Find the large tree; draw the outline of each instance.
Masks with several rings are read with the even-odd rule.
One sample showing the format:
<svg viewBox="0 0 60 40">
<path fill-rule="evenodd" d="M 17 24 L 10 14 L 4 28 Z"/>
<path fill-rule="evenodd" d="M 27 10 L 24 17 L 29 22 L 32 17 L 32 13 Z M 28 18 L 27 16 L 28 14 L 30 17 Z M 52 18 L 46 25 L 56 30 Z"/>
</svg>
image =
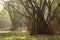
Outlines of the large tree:
<svg viewBox="0 0 60 40">
<path fill-rule="evenodd" d="M 20 6 L 20 5 L 23 5 L 23 7 L 24 9 L 23 9 L 24 11 L 22 12 L 19 10 L 18 9 L 20 9 L 21 7 L 18 7 L 18 9 L 14 7 L 14 5 L 11 4 L 9 2 L 7 3 L 8 4 L 8 7 L 10 7 L 11 6 L 12 7 L 12 10 L 14 9 L 14 10 L 17 10 L 15 12 L 21 15 L 24 16 L 24 21 L 27 26 L 27 28 L 30 34 L 30 35 L 37 35 L 37 34 L 55 34 L 54 31 L 52 31 L 53 30 L 53 28 L 51 28 L 51 21 L 54 20 L 55 14 L 56 14 L 57 9 L 60 7 L 60 3 L 58 3 L 56 4 L 57 6 L 53 6 L 53 5 L 56 5 L 54 4 L 56 1 L 55 0 L 19 0 L 17 1 L 18 5 Z M 12 27 L 12 29 L 15 29 L 15 26 L 14 27 Z M 8 10 L 7 11 L 11 14 Z M 14 24 L 14 22 L 13 22 L 14 20 L 12 22 Z M 47 14 L 46 16 L 45 14 Z M 11 2 L 11 1 L 10 1 Z M 53 8 L 54 7 L 54 8 Z M 9 9 L 9 8 L 8 8 Z"/>
</svg>

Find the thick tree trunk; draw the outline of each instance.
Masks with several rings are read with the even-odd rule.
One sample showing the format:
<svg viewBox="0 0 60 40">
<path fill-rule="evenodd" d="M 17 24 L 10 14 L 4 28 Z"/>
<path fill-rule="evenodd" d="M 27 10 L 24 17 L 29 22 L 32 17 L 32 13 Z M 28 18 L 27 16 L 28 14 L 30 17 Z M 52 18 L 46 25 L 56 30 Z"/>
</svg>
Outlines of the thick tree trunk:
<svg viewBox="0 0 60 40">
<path fill-rule="evenodd" d="M 47 25 L 45 20 L 44 17 L 43 12 L 40 10 L 38 10 L 37 19 L 37 27 L 38 31 L 37 29 L 37 34 L 47 34 L 48 25 Z"/>
<path fill-rule="evenodd" d="M 44 16 L 43 16 L 41 11 L 38 11 L 37 14 L 37 18 L 35 18 L 35 14 L 34 13 L 31 21 L 30 28 L 28 29 L 30 33 L 30 35 L 36 35 L 43 34 L 47 34 L 48 32 L 47 31 L 48 27 L 48 23 L 47 25 L 46 22 L 44 18 Z"/>
<path fill-rule="evenodd" d="M 30 32 L 30 35 L 39 35 L 39 34 L 47 34 L 48 32 L 47 33 L 48 26 L 46 23 L 42 18 L 39 19 L 39 18 L 37 19 L 37 23 L 35 24 L 34 20 L 32 20 L 32 22 L 31 21 L 30 28 L 28 30 L 30 30 L 29 32 Z M 37 25 L 37 26 L 36 26 Z"/>
</svg>

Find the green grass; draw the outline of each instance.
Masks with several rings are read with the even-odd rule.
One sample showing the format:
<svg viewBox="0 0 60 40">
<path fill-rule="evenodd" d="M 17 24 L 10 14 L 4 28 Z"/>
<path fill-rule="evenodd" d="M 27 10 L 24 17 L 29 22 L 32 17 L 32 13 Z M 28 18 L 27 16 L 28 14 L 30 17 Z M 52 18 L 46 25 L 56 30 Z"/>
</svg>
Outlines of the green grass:
<svg viewBox="0 0 60 40">
<path fill-rule="evenodd" d="M 60 38 L 37 38 L 29 36 L 10 36 L 12 37 L 8 37 L 0 38 L 0 40 L 60 40 Z"/>
<path fill-rule="evenodd" d="M 0 36 L 0 40 L 60 40 L 60 37 L 54 38 L 48 38 L 50 37 L 46 38 L 41 37 L 43 38 L 31 36 L 19 36 L 12 34 L 8 33 L 10 34 L 5 34 Z"/>
<path fill-rule="evenodd" d="M 19 36 L 14 33 L 0 33 L 0 40 L 60 40 L 60 37 L 54 38 L 49 38 L 47 37 L 48 38 L 44 38 L 42 37 L 43 38 L 32 36 Z"/>
</svg>

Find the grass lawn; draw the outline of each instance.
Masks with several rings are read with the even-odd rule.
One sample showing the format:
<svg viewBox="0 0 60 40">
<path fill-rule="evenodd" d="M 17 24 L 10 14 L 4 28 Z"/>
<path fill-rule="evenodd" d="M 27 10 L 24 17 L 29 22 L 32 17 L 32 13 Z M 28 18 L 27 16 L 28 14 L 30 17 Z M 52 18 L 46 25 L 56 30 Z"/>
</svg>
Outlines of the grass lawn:
<svg viewBox="0 0 60 40">
<path fill-rule="evenodd" d="M 52 36 L 47 36 L 41 35 L 37 37 L 35 36 L 28 36 L 24 35 L 26 36 L 19 35 L 15 35 L 17 34 L 11 32 L 7 32 L 5 33 L 4 31 L 0 33 L 0 40 L 60 40 L 60 35 L 59 37 L 57 36 L 58 37 Z"/>
<path fill-rule="evenodd" d="M 10 33 L 3 33 L 5 34 L 1 33 L 0 36 L 0 40 L 60 40 L 60 37 L 52 38 L 53 37 L 49 38 L 51 37 L 47 37 L 43 38 L 45 37 L 41 37 L 29 36 L 17 36 L 16 34 Z"/>
</svg>

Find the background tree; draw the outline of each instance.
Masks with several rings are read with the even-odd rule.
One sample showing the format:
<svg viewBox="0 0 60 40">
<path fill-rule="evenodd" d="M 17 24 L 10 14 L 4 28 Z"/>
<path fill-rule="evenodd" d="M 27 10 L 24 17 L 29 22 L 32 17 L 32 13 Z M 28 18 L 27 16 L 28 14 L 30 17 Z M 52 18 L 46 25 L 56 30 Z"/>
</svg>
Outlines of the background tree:
<svg viewBox="0 0 60 40">
<path fill-rule="evenodd" d="M 12 24 L 13 27 L 11 28 L 11 30 L 16 30 L 18 27 L 22 26 L 22 22 L 21 22 L 22 21 L 23 17 L 19 14 L 19 11 L 21 10 L 21 8 L 19 9 L 19 4 L 17 4 L 17 2 L 14 1 L 5 2 L 5 4 L 4 7 L 6 11 L 9 13 Z M 18 10 L 19 10 L 19 11 Z"/>
</svg>

